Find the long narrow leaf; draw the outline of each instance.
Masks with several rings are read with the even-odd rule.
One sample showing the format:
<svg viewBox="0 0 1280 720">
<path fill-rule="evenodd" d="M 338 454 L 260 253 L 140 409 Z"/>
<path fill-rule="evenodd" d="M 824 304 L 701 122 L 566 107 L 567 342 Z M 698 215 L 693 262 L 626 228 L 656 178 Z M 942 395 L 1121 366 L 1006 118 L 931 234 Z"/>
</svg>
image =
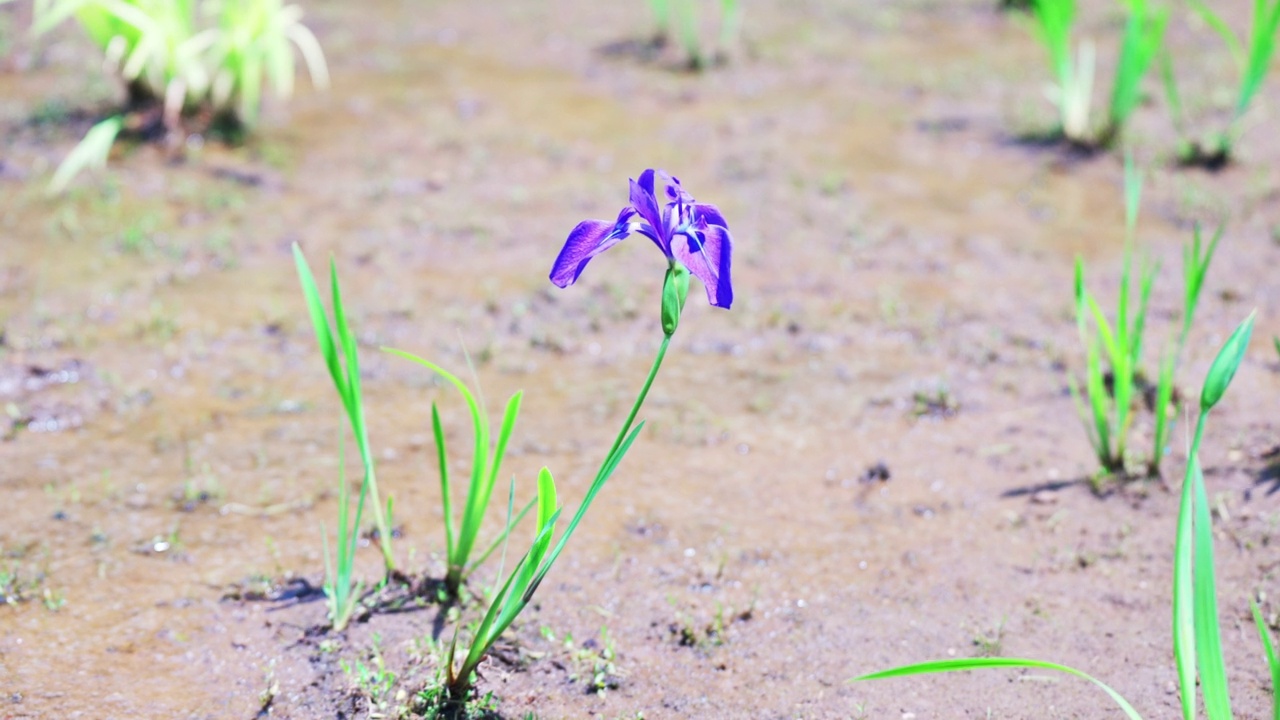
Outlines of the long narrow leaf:
<svg viewBox="0 0 1280 720">
<path fill-rule="evenodd" d="M 537 497 L 527 503 L 504 527 L 503 531 L 491 541 L 490 545 L 481 552 L 471 561 L 470 566 L 463 572 L 462 579 L 464 580 L 502 545 L 506 542 L 512 529 L 518 526 L 526 515 L 534 508 L 537 502 Z"/>
<path fill-rule="evenodd" d="M 1269 629 L 1256 602 L 1251 601 L 1251 611 L 1262 643 L 1270 674 L 1272 686 L 1272 696 L 1273 720 L 1280 720 L 1280 660 L 1277 656 L 1276 650 L 1271 639 Z"/>
<path fill-rule="evenodd" d="M 433 433 L 437 449 L 441 493 L 446 539 L 446 557 L 452 559 L 455 552 L 455 529 L 452 508 L 445 438 L 437 406 L 432 402 L 432 423 Z"/>
<path fill-rule="evenodd" d="M 123 127 L 123 117 L 113 116 L 94 125 L 57 168 L 47 190 L 48 194 L 60 194 L 79 173 L 87 169 L 100 169 L 105 167 L 111 148 Z"/>
<path fill-rule="evenodd" d="M 1225 665 L 1222 653 L 1221 636 L 1217 607 L 1211 520 L 1203 477 L 1197 457 L 1191 463 L 1195 495 L 1194 518 L 1194 607 L 1197 655 L 1204 704 L 1209 720 L 1228 720 L 1232 718 Z"/>
<path fill-rule="evenodd" d="M 921 663 L 902 666 L 857 677 L 853 681 L 884 679 L 907 676 L 993 668 L 1023 668 L 1052 670 L 1069 674 L 1090 681 L 1103 690 L 1121 709 L 1130 720 L 1143 720 L 1130 703 L 1116 691 L 1101 681 L 1083 672 L 1067 666 L 1049 662 L 1035 660 L 1014 658 L 964 658 Z"/>
<path fill-rule="evenodd" d="M 1195 497 L 1192 465 L 1198 460 L 1192 453 L 1184 479 L 1175 537 L 1172 602 L 1173 606 L 1173 642 L 1183 720 L 1195 720 L 1196 706 L 1196 633 L 1194 599 L 1193 560 L 1194 531 L 1193 526 Z M 1205 417 L 1202 413 L 1197 426 L 1202 427 Z"/>
</svg>

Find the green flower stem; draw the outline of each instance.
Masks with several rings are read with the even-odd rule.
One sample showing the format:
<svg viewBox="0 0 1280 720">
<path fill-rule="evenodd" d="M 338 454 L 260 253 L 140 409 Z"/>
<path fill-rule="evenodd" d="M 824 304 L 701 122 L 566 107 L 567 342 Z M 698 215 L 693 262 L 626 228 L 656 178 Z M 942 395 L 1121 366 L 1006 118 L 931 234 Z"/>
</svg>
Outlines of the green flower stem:
<svg viewBox="0 0 1280 720">
<path fill-rule="evenodd" d="M 626 438 L 637 416 L 658 373 L 673 335 L 664 335 L 661 345 L 639 394 L 629 413 L 625 422 L 606 456 L 605 460 L 597 477 L 604 473 L 606 469 Z"/>
</svg>

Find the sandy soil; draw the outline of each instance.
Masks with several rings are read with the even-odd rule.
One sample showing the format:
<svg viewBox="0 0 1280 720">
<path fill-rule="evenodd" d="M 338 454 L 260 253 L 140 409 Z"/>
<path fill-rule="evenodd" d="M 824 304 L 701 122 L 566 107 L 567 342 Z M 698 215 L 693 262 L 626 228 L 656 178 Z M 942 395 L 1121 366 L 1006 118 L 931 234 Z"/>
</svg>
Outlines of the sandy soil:
<svg viewBox="0 0 1280 720">
<path fill-rule="evenodd" d="M 399 564 L 417 577 L 439 576 L 444 545 L 428 413 L 437 400 L 456 449 L 467 445 L 468 419 L 456 394 L 378 346 L 399 346 L 462 372 L 469 350 L 492 409 L 518 388 L 527 392 L 507 468 L 528 498 L 539 466 L 554 470 L 566 503 L 576 505 L 656 350 L 662 260 L 645 241 L 628 241 L 597 261 L 571 290 L 552 288 L 545 275 L 569 228 L 585 217 L 611 218 L 626 200 L 626 179 L 651 166 L 671 170 L 698 199 L 720 205 L 735 234 L 736 305 L 727 313 L 693 301 L 643 415 L 650 424 L 481 682 L 503 717 L 787 718 L 1120 717 L 1096 688 L 1068 678 L 1014 671 L 852 684 L 848 678 L 893 664 L 986 652 L 1067 662 L 1110 682 L 1152 719 L 1178 713 L 1169 631 L 1170 555 L 1184 453 L 1175 449 L 1164 478 L 1099 497 L 1088 488 L 1095 467 L 1066 385 L 1083 364 L 1071 308 L 1072 258 L 1081 254 L 1104 304 L 1115 298 L 1122 239 L 1121 165 L 1115 154 L 1084 158 L 1016 143 L 1017 131 L 1048 122 L 1045 62 L 1027 31 L 987 2 L 749 2 L 745 45 L 728 65 L 699 76 L 678 71 L 674 55 L 647 62 L 601 50 L 648 34 L 644 3 L 307 2 L 308 16 L 329 55 L 335 87 L 270 106 L 262 134 L 244 149 L 208 145 L 178 164 L 150 146 L 119 153 L 106 177 L 81 180 L 67 198 L 45 198 L 44 178 L 118 90 L 97 74 L 94 54 L 73 31 L 36 46 L 18 36 L 25 20 L 11 7 L 0 11 L 9 55 L 0 70 L 0 407 L 29 423 L 0 442 L 0 569 L 17 573 L 28 600 L 0 610 L 0 718 L 388 717 L 429 680 L 458 619 L 434 608 L 378 614 L 340 634 L 323 632 L 323 601 L 247 597 L 322 582 L 320 522 L 334 523 L 340 409 L 316 351 L 288 251 L 298 241 L 315 265 L 334 255 L 361 343 L 369 417 L 384 490 L 396 496 Z M 1273 113 L 1259 106 L 1239 163 L 1218 174 L 1170 167 L 1174 133 L 1156 96 L 1132 128 L 1139 162 L 1152 167 L 1140 230 L 1141 252 L 1164 265 L 1152 304 L 1150 356 L 1172 337 L 1180 300 L 1181 247 L 1193 222 L 1229 221 L 1178 379 L 1192 396 L 1218 345 L 1252 308 L 1260 311 L 1254 346 L 1207 434 L 1203 459 L 1215 508 L 1224 641 L 1239 717 L 1263 717 L 1270 685 L 1247 609 L 1253 596 L 1276 618 L 1279 430 L 1275 418 L 1280 189 Z M 1213 119 L 1232 66 L 1210 32 L 1177 19 L 1169 31 L 1198 114 Z M 1086 31 L 1114 34 L 1118 17 L 1102 2 L 1088 4 Z M 380 688 L 357 677 L 377 656 L 395 679 Z M 600 694 L 590 684 L 604 646 L 615 653 Z M 376 550 L 358 555 L 360 576 L 379 578 Z M 478 572 L 477 591 L 493 581 L 495 562 Z M 1145 446 L 1151 417 L 1142 415 L 1134 436 Z"/>
</svg>

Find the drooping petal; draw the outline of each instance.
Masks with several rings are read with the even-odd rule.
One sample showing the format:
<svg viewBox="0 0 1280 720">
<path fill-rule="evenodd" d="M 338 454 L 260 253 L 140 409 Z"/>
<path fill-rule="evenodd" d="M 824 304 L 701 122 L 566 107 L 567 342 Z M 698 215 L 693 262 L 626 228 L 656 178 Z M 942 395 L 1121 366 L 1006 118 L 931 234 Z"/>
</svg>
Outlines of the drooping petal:
<svg viewBox="0 0 1280 720">
<path fill-rule="evenodd" d="M 699 223 L 701 227 L 691 228 L 682 234 L 672 244 L 675 257 L 689 269 L 690 273 L 699 278 L 706 290 L 709 303 L 714 306 L 727 309 L 732 305 L 733 296 L 731 273 L 732 237 L 725 226 Z"/>
<path fill-rule="evenodd" d="M 654 194 L 654 170 L 646 169 L 640 176 L 638 181 L 634 180 L 630 181 L 630 199 L 631 205 L 644 221 L 654 228 L 658 234 L 658 238 L 653 238 L 664 252 L 669 255 L 669 238 L 664 231 L 657 201 Z"/>
<path fill-rule="evenodd" d="M 564 288 L 574 283 L 592 258 L 608 249 L 622 240 L 630 233 L 627 222 L 632 213 L 631 208 L 625 208 L 619 215 L 618 221 L 614 223 L 600 220 L 588 220 L 580 222 L 570 233 L 551 270 L 550 280 L 559 287 Z"/>
</svg>

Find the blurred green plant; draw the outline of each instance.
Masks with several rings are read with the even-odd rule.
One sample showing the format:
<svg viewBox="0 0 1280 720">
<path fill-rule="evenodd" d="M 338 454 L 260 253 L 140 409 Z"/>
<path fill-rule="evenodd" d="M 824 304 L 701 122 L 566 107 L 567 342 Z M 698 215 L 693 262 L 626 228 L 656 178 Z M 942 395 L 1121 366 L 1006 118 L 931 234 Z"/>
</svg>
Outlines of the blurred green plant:
<svg viewBox="0 0 1280 720">
<path fill-rule="evenodd" d="M 648 0 L 654 20 L 655 30 L 651 44 L 655 48 L 665 47 L 671 40 L 672 33 L 676 34 L 684 54 L 687 67 L 693 71 L 705 70 L 713 64 L 727 62 L 740 37 L 742 24 L 742 11 L 739 0 L 719 0 L 719 31 L 715 47 L 710 54 L 706 52 L 700 30 L 696 8 L 697 0 Z"/>
<path fill-rule="evenodd" d="M 103 164 L 112 143 L 123 130 L 143 137 L 180 135 L 184 125 L 229 128 L 232 135 L 253 128 L 258 121 L 264 81 L 283 99 L 293 92 L 294 47 L 300 52 L 316 87 L 327 87 L 329 73 L 316 37 L 301 23 L 302 11 L 298 5 L 285 5 L 279 0 L 34 0 L 33 31 L 39 36 L 73 18 L 105 55 L 107 68 L 124 82 L 128 98 L 122 112 L 95 125 L 77 149 L 59 166 L 49 190 L 60 193 L 80 171 Z"/>
<path fill-rule="evenodd" d="M 1184 288 L 1181 326 L 1173 350 L 1163 353 L 1154 389 L 1140 369 L 1149 301 L 1159 265 L 1149 265 L 1139 273 L 1137 304 L 1131 308 L 1132 258 L 1143 181 L 1130 156 L 1125 159 L 1126 234 L 1114 326 L 1085 284 L 1083 260 L 1076 258 L 1074 292 L 1077 327 L 1087 357 L 1084 392 L 1069 375 L 1069 387 L 1102 472 L 1094 487 L 1107 478 L 1139 476 L 1126 447 L 1136 400 L 1147 399 L 1154 417 L 1153 449 L 1143 472 L 1150 477 L 1159 477 L 1161 460 L 1167 453 L 1172 417 L 1176 417 L 1178 405 L 1174 385 L 1176 369 L 1189 333 L 1207 271 L 1222 233 L 1220 228 L 1207 249 L 1203 249 L 1200 231 L 1197 226 L 1192 244 L 1184 248 Z"/>
<path fill-rule="evenodd" d="M 463 582 L 506 538 L 512 526 L 518 524 L 534 503 L 527 505 L 496 539 L 473 562 L 469 557 L 475 548 L 506 449 L 519 412 L 522 395 L 519 391 L 508 400 L 495 446 L 490 447 L 491 432 L 487 415 L 480 401 L 462 381 L 436 364 L 406 352 L 386 348 L 390 353 L 424 366 L 439 375 L 459 391 L 467 404 L 472 418 L 475 447 L 471 464 L 471 477 L 460 526 L 455 523 L 449 476 L 445 437 L 437 405 L 432 403 L 432 427 L 437 450 L 446 541 L 447 572 L 444 584 L 444 601 L 457 600 Z"/>
<path fill-rule="evenodd" d="M 385 507 L 381 504 L 372 452 L 370 448 L 361 391 L 357 344 L 345 314 L 335 262 L 330 260 L 330 278 L 333 312 L 333 326 L 331 326 L 313 276 L 300 247 L 295 242 L 293 252 L 297 271 L 322 356 L 341 401 L 357 445 L 364 473 L 361 488 L 361 509 L 366 492 L 372 504 L 379 545 L 383 558 L 385 570 L 389 574 L 396 570 L 390 542 L 391 536 L 392 499 L 388 497 Z M 346 526 L 344 513 L 347 503 L 341 501 L 339 511 L 339 565 L 337 577 L 344 577 L 342 537 Z M 345 577 L 350 578 L 350 568 L 346 567 Z M 357 535 L 360 510 L 356 517 Z"/>
<path fill-rule="evenodd" d="M 1251 103 L 1260 91 L 1274 55 L 1277 30 L 1280 26 L 1280 0 L 1254 0 L 1252 22 L 1248 39 L 1248 48 L 1219 15 L 1202 0 L 1187 0 L 1190 6 L 1225 42 L 1240 72 L 1239 89 L 1227 126 L 1224 130 L 1195 139 L 1188 139 L 1187 121 L 1172 62 L 1172 52 L 1166 51 L 1161 54 L 1161 73 L 1166 97 L 1177 133 L 1180 137 L 1177 156 L 1180 163 L 1214 169 L 1222 167 L 1231 160 L 1236 146 L 1245 130 L 1243 122 Z"/>
<path fill-rule="evenodd" d="M 1076 0 L 1032 0 L 1030 3 L 1035 35 L 1048 52 L 1056 83 L 1049 91 L 1049 99 L 1059 111 L 1057 135 L 1071 145 L 1086 149 L 1094 149 L 1111 145 L 1121 134 L 1126 123 L 1141 100 L 1141 83 L 1162 44 L 1167 15 L 1164 9 L 1152 9 L 1145 0 L 1123 0 L 1127 11 L 1127 19 L 1116 68 L 1107 122 L 1100 128 L 1095 128 L 1092 121 L 1092 99 L 1095 76 L 1096 51 L 1092 40 L 1085 39 L 1074 45 L 1072 37 L 1077 13 Z"/>
<path fill-rule="evenodd" d="M 1254 317 L 1252 313 L 1230 336 L 1207 373 L 1200 399 L 1200 408 L 1183 484 L 1175 541 L 1172 597 L 1173 641 L 1183 720 L 1194 720 L 1197 716 L 1197 671 L 1205 712 L 1209 720 L 1231 720 L 1232 715 L 1222 650 L 1213 558 L 1211 516 L 1198 455 L 1208 414 L 1221 399 L 1239 367 L 1251 336 Z M 1087 679 L 1103 689 L 1131 720 L 1142 720 L 1135 708 L 1113 688 L 1086 673 L 1064 665 L 1032 659 L 979 657 L 928 662 L 903 666 L 859 676 L 852 681 L 859 681 L 966 670 L 1010 667 L 1054 670 Z M 1280 719 L 1280 665 L 1267 626 L 1255 602 L 1250 604 L 1272 679 L 1272 716 Z"/>
</svg>

